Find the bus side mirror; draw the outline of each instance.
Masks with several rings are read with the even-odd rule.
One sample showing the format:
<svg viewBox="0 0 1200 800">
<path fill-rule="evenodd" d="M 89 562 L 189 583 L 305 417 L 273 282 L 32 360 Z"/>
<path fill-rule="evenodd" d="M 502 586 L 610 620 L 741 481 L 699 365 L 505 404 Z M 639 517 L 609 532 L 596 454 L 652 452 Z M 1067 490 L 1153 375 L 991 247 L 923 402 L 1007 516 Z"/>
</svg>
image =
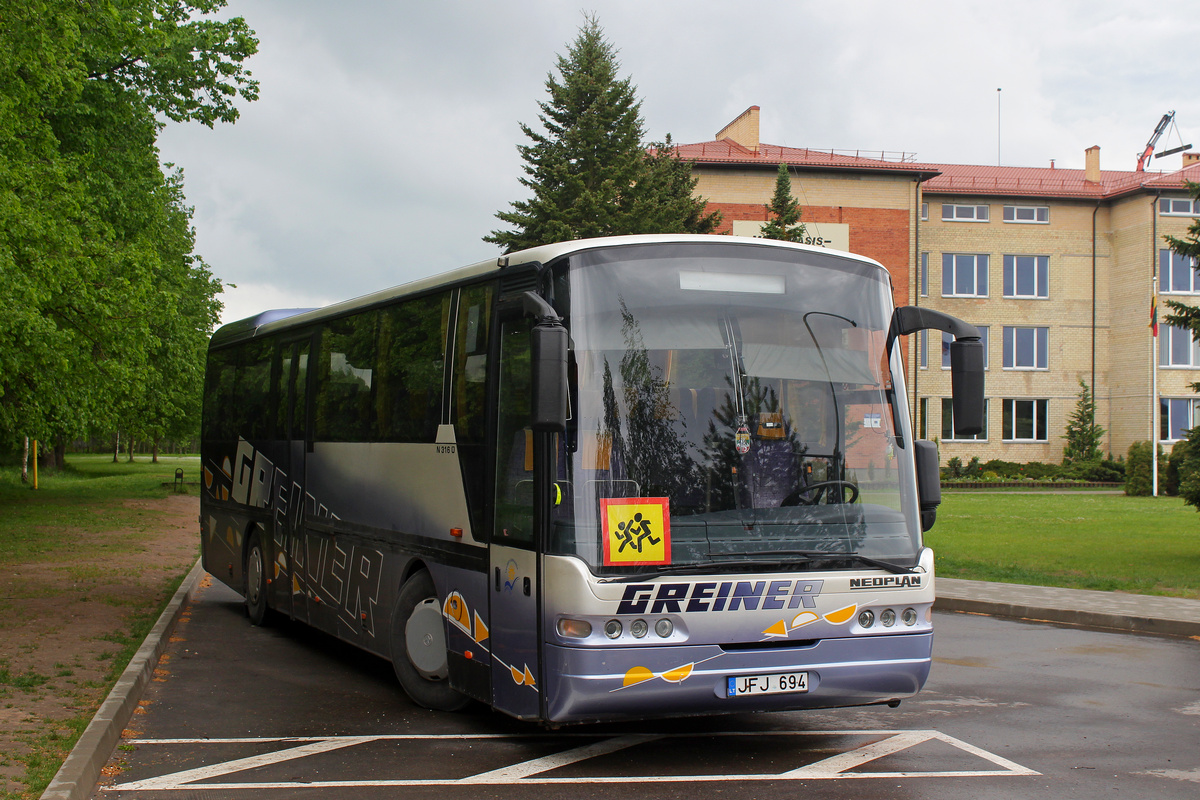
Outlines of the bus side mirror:
<svg viewBox="0 0 1200 800">
<path fill-rule="evenodd" d="M 890 354 L 898 337 L 926 329 L 939 330 L 952 334 L 954 338 L 950 346 L 954 429 L 955 437 L 980 434 L 984 428 L 984 360 L 985 352 L 978 329 L 953 316 L 924 307 L 903 306 L 895 309 L 888 332 L 886 350 Z"/>
<path fill-rule="evenodd" d="M 954 433 L 956 438 L 980 434 L 984 428 L 984 346 L 979 338 L 954 339 L 950 346 L 951 373 Z"/>
<path fill-rule="evenodd" d="M 939 458 L 936 443 L 926 440 L 915 440 L 914 445 L 914 453 L 917 476 L 918 494 L 922 531 L 929 531 L 935 523 L 937 510 L 941 500 Z"/>
<path fill-rule="evenodd" d="M 531 329 L 532 391 L 532 417 L 531 424 L 534 431 L 555 433 L 564 432 L 567 413 L 567 359 L 568 341 L 566 328 L 559 322 L 548 322 L 542 321 Z"/>
</svg>

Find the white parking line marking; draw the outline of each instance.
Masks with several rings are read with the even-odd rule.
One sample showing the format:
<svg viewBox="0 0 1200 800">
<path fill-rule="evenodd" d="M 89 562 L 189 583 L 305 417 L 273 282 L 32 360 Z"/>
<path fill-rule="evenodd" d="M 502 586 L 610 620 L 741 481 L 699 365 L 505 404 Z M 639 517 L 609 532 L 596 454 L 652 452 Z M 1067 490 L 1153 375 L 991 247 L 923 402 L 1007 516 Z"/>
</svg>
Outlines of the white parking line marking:
<svg viewBox="0 0 1200 800">
<path fill-rule="evenodd" d="M 247 757 L 104 788 L 123 791 L 205 790 L 243 791 L 258 789 L 399 787 L 425 786 L 655 783 L 903 778 L 1036 776 L 1040 773 L 935 730 L 898 731 L 840 730 L 836 731 L 739 731 L 683 734 L 649 734 L 616 736 L 550 755 L 459 778 L 323 781 L 251 782 L 214 782 L 218 777 L 378 741 L 514 740 L 547 739 L 547 734 L 486 734 L 400 735 L 226 739 L 131 739 L 126 743 L 147 746 L 277 743 L 294 746 L 270 753 Z M 853 737 L 887 737 L 793 770 L 777 773 L 689 775 L 576 775 L 569 777 L 544 777 L 545 772 L 658 740 L 749 736 Z M 853 769 L 928 741 L 938 741 L 984 760 L 1000 769 L 939 771 L 857 772 Z M 554 733 L 554 738 L 598 738 L 594 733 Z"/>
</svg>

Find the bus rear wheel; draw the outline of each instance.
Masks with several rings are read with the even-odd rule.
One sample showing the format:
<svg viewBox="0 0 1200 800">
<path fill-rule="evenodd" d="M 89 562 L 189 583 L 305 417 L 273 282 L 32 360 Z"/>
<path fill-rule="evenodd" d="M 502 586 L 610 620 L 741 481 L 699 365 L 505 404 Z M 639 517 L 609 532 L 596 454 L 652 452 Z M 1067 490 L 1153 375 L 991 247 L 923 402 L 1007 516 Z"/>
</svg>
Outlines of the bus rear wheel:
<svg viewBox="0 0 1200 800">
<path fill-rule="evenodd" d="M 244 578 L 246 587 L 244 593 L 246 610 L 252 624 L 259 626 L 264 625 L 268 619 L 266 563 L 260 537 L 256 531 L 250 535 L 247 548 Z"/>
<path fill-rule="evenodd" d="M 443 711 L 455 711 L 463 708 L 470 702 L 468 698 L 450 687 L 448 680 L 447 654 L 444 623 L 437 594 L 431 577 L 427 571 L 421 570 L 408 579 L 401 588 L 393 610 L 390 646 L 394 670 L 403 689 L 414 702 L 426 708 Z"/>
</svg>

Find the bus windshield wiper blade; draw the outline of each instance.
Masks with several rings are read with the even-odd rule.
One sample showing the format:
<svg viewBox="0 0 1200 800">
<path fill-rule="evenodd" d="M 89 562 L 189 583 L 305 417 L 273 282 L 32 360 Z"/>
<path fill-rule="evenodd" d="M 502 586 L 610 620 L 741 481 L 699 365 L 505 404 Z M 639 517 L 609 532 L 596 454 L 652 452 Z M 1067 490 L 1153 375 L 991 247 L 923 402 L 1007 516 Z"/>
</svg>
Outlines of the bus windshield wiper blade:
<svg viewBox="0 0 1200 800">
<path fill-rule="evenodd" d="M 917 572 L 912 568 L 902 566 L 886 561 L 859 554 L 855 552 L 803 551 L 781 551 L 773 554 L 784 556 L 794 556 L 806 560 L 848 561 L 855 562 L 885 570 L 893 574 L 913 574 Z M 768 555 L 771 551 L 755 552 L 747 555 Z"/>
<path fill-rule="evenodd" d="M 606 583 L 616 583 L 633 582 L 663 576 L 696 573 L 705 573 L 714 569 L 750 565 L 774 565 L 778 562 L 762 562 L 750 560 L 742 560 L 738 561 L 714 561 L 668 567 L 659 570 L 630 575 L 608 576 L 599 578 L 597 582 Z"/>
<path fill-rule="evenodd" d="M 778 567 L 808 563 L 815 561 L 850 561 L 882 569 L 894 574 L 915 574 L 917 570 L 852 552 L 804 551 L 752 551 L 735 555 L 758 556 L 771 556 L 776 558 L 758 560 L 750 558 L 742 560 L 717 561 L 668 567 L 661 570 L 631 575 L 601 577 L 600 582 L 624 583 L 650 579 L 661 576 L 695 573 L 704 573 L 716 568 L 739 567 Z"/>
</svg>

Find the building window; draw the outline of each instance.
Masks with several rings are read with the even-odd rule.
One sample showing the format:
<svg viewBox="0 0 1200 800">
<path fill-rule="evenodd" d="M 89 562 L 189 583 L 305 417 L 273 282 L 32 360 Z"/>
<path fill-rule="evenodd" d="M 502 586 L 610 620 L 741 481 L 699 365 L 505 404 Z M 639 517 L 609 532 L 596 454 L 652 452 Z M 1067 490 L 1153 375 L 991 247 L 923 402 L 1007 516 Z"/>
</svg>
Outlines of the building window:
<svg viewBox="0 0 1200 800">
<path fill-rule="evenodd" d="M 985 222 L 989 221 L 989 205 L 970 205 L 948 204 L 943 203 L 942 208 L 942 221 L 964 221 Z"/>
<path fill-rule="evenodd" d="M 927 430 L 928 398 L 920 398 L 919 403 L 919 420 L 918 427 L 919 431 L 918 436 L 921 439 L 928 439 Z"/>
<path fill-rule="evenodd" d="M 1195 201 L 1189 198 L 1164 198 L 1159 199 L 1159 210 L 1162 215 L 1190 216 L 1200 215 L 1200 201 Z"/>
<path fill-rule="evenodd" d="M 928 297 L 928 273 L 929 253 L 924 251 L 921 255 L 919 283 L 920 283 L 920 296 L 924 297 Z"/>
<path fill-rule="evenodd" d="M 950 345 L 954 338 L 952 334 L 946 332 L 942 332 L 942 369 L 951 369 L 950 349 Z M 988 326 L 975 326 L 979 332 L 984 355 L 984 369 L 988 370 Z"/>
<path fill-rule="evenodd" d="M 1048 298 L 1048 278 L 1049 256 L 1028 256 L 1006 255 L 1003 258 L 1003 296 L 1011 298 Z"/>
<path fill-rule="evenodd" d="M 942 413 L 941 422 L 942 430 L 941 437 L 943 441 L 984 441 L 988 440 L 987 421 L 987 400 L 984 401 L 983 429 L 979 434 L 964 436 L 955 436 L 953 424 L 953 402 L 951 398 L 942 398 Z"/>
<path fill-rule="evenodd" d="M 1047 424 L 1048 412 L 1048 400 L 1033 400 L 1003 399 L 1002 440 L 1009 442 L 1048 442 Z"/>
<path fill-rule="evenodd" d="M 946 297 L 988 297 L 988 256 L 984 254 L 963 254 L 943 253 L 942 295 Z"/>
<path fill-rule="evenodd" d="M 1169 325 L 1162 325 L 1160 329 L 1159 344 L 1159 365 L 1165 367 L 1200 367 L 1200 344 L 1194 341 L 1190 330 Z"/>
<path fill-rule="evenodd" d="M 929 213 L 929 205 L 926 201 L 921 204 L 920 219 L 923 221 L 927 221 L 929 218 L 928 211 Z"/>
<path fill-rule="evenodd" d="M 1160 249 L 1160 264 L 1159 291 L 1163 293 L 1200 293 L 1200 276 L 1196 275 L 1195 262 L 1191 257 L 1184 256 L 1167 249 Z"/>
<path fill-rule="evenodd" d="M 1187 431 L 1197 423 L 1200 423 L 1200 400 L 1188 398 L 1160 398 L 1160 440 L 1166 442 L 1173 442 L 1185 438 Z"/>
<path fill-rule="evenodd" d="M 920 368 L 927 368 L 928 364 L 928 329 L 923 329 L 918 332 L 918 363 Z"/>
<path fill-rule="evenodd" d="M 1003 209 L 1003 221 L 1014 223 L 1034 223 L 1049 224 L 1049 206 L 1027 206 L 1005 205 Z"/>
<path fill-rule="evenodd" d="M 1027 327 L 1003 326 L 1003 368 L 1009 370 L 1048 370 L 1048 327 Z"/>
</svg>

